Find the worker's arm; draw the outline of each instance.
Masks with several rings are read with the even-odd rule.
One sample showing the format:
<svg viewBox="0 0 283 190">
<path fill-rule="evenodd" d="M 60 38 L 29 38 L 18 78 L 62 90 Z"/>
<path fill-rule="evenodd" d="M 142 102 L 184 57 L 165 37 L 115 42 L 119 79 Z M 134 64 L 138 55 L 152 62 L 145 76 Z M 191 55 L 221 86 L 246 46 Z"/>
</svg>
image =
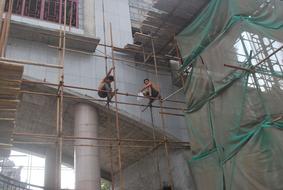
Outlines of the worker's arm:
<svg viewBox="0 0 283 190">
<path fill-rule="evenodd" d="M 152 86 L 152 83 L 150 81 L 149 84 L 145 85 L 141 90 L 142 93 L 145 89 L 146 89 Z"/>
<path fill-rule="evenodd" d="M 115 68 L 116 67 L 112 67 L 108 72 L 105 77 L 104 77 L 102 81 L 104 82 L 106 79 L 111 73 Z"/>
</svg>

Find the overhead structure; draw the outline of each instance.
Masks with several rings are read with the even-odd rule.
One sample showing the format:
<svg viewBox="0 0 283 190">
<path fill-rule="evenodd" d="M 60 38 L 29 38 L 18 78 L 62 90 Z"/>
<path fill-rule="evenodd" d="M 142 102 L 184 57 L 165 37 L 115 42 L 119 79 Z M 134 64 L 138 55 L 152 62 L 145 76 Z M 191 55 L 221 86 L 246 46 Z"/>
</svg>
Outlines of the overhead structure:
<svg viewBox="0 0 283 190">
<path fill-rule="evenodd" d="M 156 51 L 156 57 L 158 60 L 159 65 L 169 66 L 169 60 L 172 59 L 179 60 L 176 51 L 176 45 L 175 36 L 189 24 L 199 13 L 207 4 L 210 0 L 195 0 L 191 1 L 185 0 L 158 0 L 154 2 L 153 7 L 159 11 L 149 11 L 145 17 L 145 20 L 141 24 L 140 31 L 134 33 L 134 45 L 129 44 L 124 47 L 124 51 L 132 52 L 138 60 L 153 63 L 152 47 L 151 40 L 144 35 L 152 36 L 154 39 L 154 43 Z M 143 52 L 145 52 L 145 57 L 143 56 Z"/>
</svg>

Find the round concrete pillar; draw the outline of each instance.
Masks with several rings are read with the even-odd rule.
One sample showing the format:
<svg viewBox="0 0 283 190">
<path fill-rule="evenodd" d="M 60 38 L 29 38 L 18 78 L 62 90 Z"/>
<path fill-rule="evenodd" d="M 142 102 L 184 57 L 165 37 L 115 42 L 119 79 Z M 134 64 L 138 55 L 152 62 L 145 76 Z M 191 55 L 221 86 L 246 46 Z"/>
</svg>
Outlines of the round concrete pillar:
<svg viewBox="0 0 283 190">
<path fill-rule="evenodd" d="M 97 145 L 97 141 L 93 140 L 79 139 L 75 141 L 76 146 L 75 147 L 75 164 L 76 186 L 75 190 L 100 190 L 100 172 L 99 155 L 99 151 L 98 147 L 92 147 Z M 75 107 L 75 128 L 74 135 L 77 137 L 85 137 L 96 138 L 98 129 L 98 117 L 96 109 L 86 104 L 77 104 Z"/>
<path fill-rule="evenodd" d="M 44 182 L 44 186 L 46 190 L 49 190 L 60 189 L 56 186 L 58 185 L 57 183 L 58 177 L 56 171 L 57 173 L 57 167 L 58 167 L 56 163 L 56 146 L 51 145 L 47 148 L 46 152 L 45 161 L 45 169 Z"/>
</svg>

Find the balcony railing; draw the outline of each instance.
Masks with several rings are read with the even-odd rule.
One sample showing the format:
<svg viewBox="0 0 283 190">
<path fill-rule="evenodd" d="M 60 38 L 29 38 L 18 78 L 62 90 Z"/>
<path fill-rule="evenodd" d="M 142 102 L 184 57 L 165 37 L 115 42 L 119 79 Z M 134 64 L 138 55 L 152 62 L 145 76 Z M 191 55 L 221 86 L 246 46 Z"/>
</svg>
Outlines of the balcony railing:
<svg viewBox="0 0 283 190">
<path fill-rule="evenodd" d="M 64 13 L 65 3 L 64 5 L 65 0 L 14 0 L 13 3 L 13 7 L 12 11 L 14 15 L 15 14 L 23 16 L 30 17 L 47 21 L 58 23 L 63 23 L 64 21 Z M 66 24 L 70 26 L 77 27 L 78 27 L 78 0 L 67 0 L 67 11 Z M 8 10 L 9 0 L 6 0 L 5 9 L 6 13 Z"/>
<path fill-rule="evenodd" d="M 0 175 L 0 189 L 3 190 L 28 190 L 32 189 L 43 190 L 44 188 L 44 187 L 33 185 L 22 182 L 16 180 L 5 176 L 1 174 Z"/>
</svg>

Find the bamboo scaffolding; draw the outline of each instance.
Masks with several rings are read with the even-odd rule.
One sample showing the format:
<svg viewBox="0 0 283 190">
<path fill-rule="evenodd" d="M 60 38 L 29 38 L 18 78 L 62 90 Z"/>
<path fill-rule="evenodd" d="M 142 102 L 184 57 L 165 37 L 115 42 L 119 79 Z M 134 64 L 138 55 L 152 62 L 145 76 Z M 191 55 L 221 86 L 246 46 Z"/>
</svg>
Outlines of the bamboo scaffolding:
<svg viewBox="0 0 283 190">
<path fill-rule="evenodd" d="M 116 61 L 131 63 L 136 64 L 143 65 L 145 66 L 154 68 L 154 65 L 146 64 L 145 64 L 142 62 L 126 59 L 116 58 L 114 58 L 110 57 L 112 56 L 104 55 L 99 55 L 92 53 L 87 52 L 79 50 L 72 49 L 70 48 L 66 48 L 66 51 L 88 55 L 90 56 L 103 58 L 107 60 L 110 59 L 114 59 Z M 172 71 L 174 69 L 170 69 L 169 67 L 162 66 L 158 66 L 158 68 L 168 71 Z M 60 47 L 56 46 L 48 45 L 48 47 L 55 49 L 60 49 Z"/>
<path fill-rule="evenodd" d="M 57 185 L 57 189 L 60 189 L 60 171 L 62 159 L 62 147 L 65 146 L 90 146 L 89 145 L 63 144 L 63 142 L 73 141 L 77 139 L 85 139 L 102 141 L 106 142 L 110 142 L 110 145 L 97 145 L 97 147 L 110 147 L 111 161 L 112 180 L 114 180 L 113 176 L 114 175 L 113 170 L 112 149 L 117 147 L 118 153 L 118 158 L 120 181 L 120 189 L 124 190 L 124 181 L 122 173 L 122 161 L 121 148 L 151 148 L 150 152 L 154 151 L 160 146 L 164 144 L 166 153 L 168 173 L 170 180 L 170 184 L 173 189 L 174 186 L 170 169 L 170 163 L 169 158 L 168 145 L 182 148 L 190 146 L 189 142 L 173 141 L 169 141 L 165 135 L 164 118 L 162 118 L 163 131 L 163 139 L 144 140 L 134 139 L 125 139 L 121 138 L 120 133 L 118 105 L 119 104 L 138 106 L 145 106 L 147 105 L 133 103 L 121 102 L 118 101 L 117 95 L 131 96 L 136 97 L 147 98 L 145 97 L 127 93 L 120 93 L 115 94 L 115 113 L 116 119 L 115 123 L 117 131 L 117 138 L 90 138 L 70 136 L 64 136 L 63 131 L 63 105 L 64 99 L 70 99 L 87 100 L 105 102 L 105 100 L 103 100 L 92 98 L 83 98 L 64 94 L 64 88 L 71 88 L 85 90 L 97 91 L 97 89 L 93 89 L 75 86 L 67 85 L 64 84 L 64 66 L 65 52 L 68 51 L 86 54 L 92 56 L 104 58 L 106 63 L 105 66 L 107 72 L 107 60 L 112 59 L 112 66 L 115 67 L 115 61 L 125 62 L 145 65 L 154 68 L 158 82 L 158 74 L 157 69 L 171 69 L 169 68 L 156 65 L 159 58 L 155 52 L 153 40 L 151 36 L 153 52 L 151 53 L 144 52 L 128 49 L 126 51 L 138 53 L 143 53 L 144 56 L 153 57 L 154 61 L 154 65 L 150 65 L 145 62 L 139 62 L 125 59 L 115 58 L 114 51 L 119 51 L 118 47 L 114 46 L 113 42 L 112 25 L 110 24 L 111 45 L 106 45 L 106 38 L 104 41 L 105 44 L 96 44 L 100 46 L 104 46 L 104 56 L 96 55 L 82 51 L 75 50 L 66 48 L 66 39 L 74 39 L 76 38 L 66 36 L 66 28 L 67 0 L 64 0 L 64 19 L 63 28 L 62 30 L 61 13 L 59 17 L 60 25 L 59 35 L 55 35 L 59 37 L 59 46 L 48 46 L 53 48 L 57 48 L 59 53 L 59 65 L 43 64 L 25 60 L 6 59 L 3 55 L 0 60 L 4 62 L 11 62 L 26 65 L 54 68 L 55 69 L 59 69 L 58 84 L 32 81 L 23 81 L 26 83 L 43 84 L 57 87 L 57 93 L 55 94 L 43 92 L 21 91 L 21 93 L 33 94 L 56 97 L 57 101 L 56 128 L 56 135 L 42 134 L 14 133 L 13 135 L 22 137 L 23 136 L 34 138 L 54 140 L 57 145 L 56 157 L 57 167 L 56 175 L 58 175 Z M 163 101 L 178 103 L 184 103 L 186 102 L 172 100 L 168 100 L 169 96 L 165 100 L 161 100 L 161 106 L 153 106 L 153 108 L 160 108 L 162 114 L 169 114 L 165 112 L 162 113 L 163 109 L 168 109 L 185 111 L 185 109 L 170 107 L 163 107 Z M 112 56 L 107 56 L 106 46 L 107 47 L 111 48 Z M 137 145 L 137 143 L 155 143 L 152 145 Z M 34 142 L 24 142 L 16 141 L 13 143 L 27 143 L 34 144 Z M 135 145 L 126 145 L 121 143 L 135 143 Z M 116 89 L 116 80 L 114 82 L 114 89 Z M 112 189 L 114 190 L 114 181 L 112 182 Z M 5 30 L 9 30 L 9 25 L 7 25 Z M 116 74 L 114 69 L 114 78 L 116 79 Z M 77 40 L 89 42 L 77 38 Z M 60 5 L 62 6 L 62 0 L 60 0 Z M 63 10 L 61 6 L 59 10 Z M 54 34 L 46 34 L 50 36 Z M 7 38 L 3 39 L 7 41 Z M 116 143 L 118 144 L 111 144 Z"/>
<path fill-rule="evenodd" d="M 66 30 L 67 8 L 67 0 L 64 0 L 64 15 L 63 32 L 62 29 L 61 18 L 62 4 L 62 0 L 60 0 L 60 11 L 59 20 L 60 24 L 59 39 L 59 46 L 60 48 L 58 54 L 59 52 L 59 65 L 63 68 L 59 70 L 58 77 L 58 86 L 57 101 L 56 128 L 56 133 L 57 137 L 56 142 L 56 188 L 59 190 L 61 189 L 61 169 L 62 161 L 63 141 L 62 137 L 63 131 L 63 107 L 64 99 L 63 101 L 64 95 L 64 61 L 65 57 L 66 37 Z"/>
<path fill-rule="evenodd" d="M 96 102 L 107 102 L 106 100 L 93 98 L 91 97 L 81 97 L 69 95 L 63 95 L 65 98 L 70 99 L 85 100 Z M 45 96 L 49 96 L 56 97 L 59 95 L 50 93 L 44 93 L 40 92 L 30 91 L 22 90 L 21 93 L 30 94 L 40 95 Z M 124 105 L 128 105 L 141 107 L 145 107 L 148 105 L 144 104 L 130 103 L 119 101 L 112 101 L 112 103 L 115 103 Z M 170 107 L 166 106 L 167 107 L 163 107 L 164 109 L 177 110 L 182 111 L 186 111 L 186 109 L 183 109 L 174 107 Z M 153 104 L 152 108 L 160 108 L 160 106 L 154 106 Z"/>
<path fill-rule="evenodd" d="M 99 137 L 101 138 L 85 137 L 71 136 L 63 135 L 62 138 L 64 140 L 75 140 L 79 139 L 88 140 L 105 141 L 114 142 L 121 142 L 144 143 L 153 143 L 154 141 L 154 140 L 140 139 L 133 139 L 119 138 L 121 139 L 113 138 L 105 138 Z M 26 137 L 41 138 L 56 138 L 56 135 L 54 134 L 43 134 L 25 133 L 13 133 L 14 136 Z M 186 141 L 167 141 L 167 143 L 176 144 L 187 144 L 189 145 L 190 143 Z M 163 143 L 165 141 L 161 139 L 157 140 L 155 140 L 155 142 L 159 143 Z"/>
<path fill-rule="evenodd" d="M 63 87 L 67 88 L 78 89 L 82 90 L 93 91 L 97 92 L 100 91 L 105 91 L 103 90 L 99 90 L 94 88 L 78 87 L 80 86 L 67 85 L 63 84 L 62 83 Z M 58 86 L 60 85 L 53 83 L 37 81 L 27 80 L 22 80 L 23 83 L 40 84 L 48 85 L 53 86 L 59 87 Z M 122 95 L 126 96 L 137 97 L 141 98 L 148 99 L 147 97 L 124 92 L 117 92 L 118 95 Z M 184 104 L 186 102 L 175 100 L 169 100 L 170 97 L 172 97 L 172 94 L 168 97 L 162 100 L 164 101 L 166 100 L 167 102 L 182 103 Z M 159 100 L 159 98 L 153 98 L 151 99 Z M 174 92 L 173 96 L 174 95 L 176 95 L 174 94 L 180 92 L 178 91 L 179 92 Z"/>
</svg>

